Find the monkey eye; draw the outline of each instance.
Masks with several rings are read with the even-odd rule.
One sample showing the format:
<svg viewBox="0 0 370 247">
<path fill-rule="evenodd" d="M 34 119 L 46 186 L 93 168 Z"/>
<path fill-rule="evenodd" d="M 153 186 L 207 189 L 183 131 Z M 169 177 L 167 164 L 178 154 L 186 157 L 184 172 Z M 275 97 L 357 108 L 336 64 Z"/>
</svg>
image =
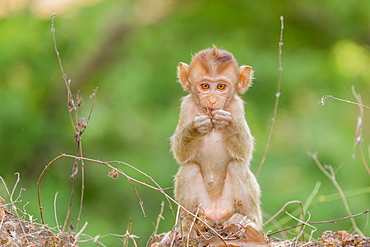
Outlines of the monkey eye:
<svg viewBox="0 0 370 247">
<path fill-rule="evenodd" d="M 206 83 L 203 83 L 200 85 L 202 89 L 209 89 L 210 87 L 210 85 Z"/>
<path fill-rule="evenodd" d="M 226 86 L 225 84 L 218 84 L 217 87 L 217 89 L 222 90 L 223 90 L 227 87 Z"/>
</svg>

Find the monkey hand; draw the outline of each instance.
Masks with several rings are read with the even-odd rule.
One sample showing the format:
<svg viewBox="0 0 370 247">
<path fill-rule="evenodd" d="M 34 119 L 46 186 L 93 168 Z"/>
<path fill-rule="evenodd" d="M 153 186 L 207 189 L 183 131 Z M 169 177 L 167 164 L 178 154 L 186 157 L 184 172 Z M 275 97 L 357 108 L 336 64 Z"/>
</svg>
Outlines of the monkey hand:
<svg viewBox="0 0 370 247">
<path fill-rule="evenodd" d="M 207 115 L 201 115 L 203 116 L 198 116 L 194 118 L 193 123 L 194 128 L 198 130 L 201 134 L 206 134 L 210 132 L 212 130 L 213 126 L 212 122 L 209 116 Z"/>
<path fill-rule="evenodd" d="M 228 125 L 232 119 L 231 113 L 223 110 L 221 109 L 217 110 L 214 110 L 212 113 L 213 119 L 212 117 L 212 122 L 215 128 L 218 129 L 222 128 Z"/>
</svg>

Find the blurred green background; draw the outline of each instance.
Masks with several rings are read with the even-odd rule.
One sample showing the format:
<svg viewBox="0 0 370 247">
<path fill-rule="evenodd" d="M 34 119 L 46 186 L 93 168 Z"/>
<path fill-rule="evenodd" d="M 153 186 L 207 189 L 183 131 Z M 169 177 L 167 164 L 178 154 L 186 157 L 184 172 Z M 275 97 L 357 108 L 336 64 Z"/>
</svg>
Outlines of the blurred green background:
<svg viewBox="0 0 370 247">
<path fill-rule="evenodd" d="M 180 101 L 185 94 L 176 80 L 176 65 L 181 61 L 189 63 L 191 55 L 214 44 L 233 53 L 240 64 L 251 65 L 255 71 L 254 85 L 242 97 L 246 102 L 246 116 L 257 143 L 252 169 L 255 173 L 264 151 L 272 115 L 278 79 L 278 46 L 281 14 L 285 18 L 282 93 L 269 153 L 258 179 L 262 190 L 262 205 L 266 220 L 287 202 L 293 200 L 307 201 L 316 186 L 320 186 L 309 205 L 310 221 L 330 220 L 348 216 L 336 189 L 330 181 L 318 168 L 307 152 L 318 152 L 319 161 L 333 166 L 339 183 L 344 191 L 353 214 L 362 212 L 370 208 L 370 177 L 366 172 L 354 143 L 356 119 L 359 114 L 359 107 L 330 99 L 324 105 L 318 104 L 321 97 L 327 94 L 354 101 L 351 89 L 352 85 L 361 94 L 364 104 L 370 105 L 370 0 L 349 1 L 283 1 L 155 0 L 110 0 L 52 1 L 2 0 L 0 4 L 0 173 L 11 190 L 16 179 L 15 172 L 20 172 L 21 178 L 16 195 L 21 187 L 26 189 L 17 205 L 21 208 L 27 201 L 26 212 L 39 219 L 36 189 L 37 178 L 46 164 L 61 153 L 75 154 L 76 148 L 67 108 L 66 91 L 53 46 L 50 15 L 55 12 L 56 39 L 67 77 L 72 80 L 72 92 L 80 90 L 85 102 L 81 109 L 81 117 L 87 117 L 91 106 L 90 94 L 99 86 L 91 119 L 83 138 L 84 156 L 104 161 L 117 160 L 127 162 L 148 174 L 164 188 L 170 187 L 178 166 L 169 152 L 169 138 L 176 127 Z M 132 220 L 132 234 L 139 236 L 138 245 L 144 247 L 152 232 L 164 198 L 159 192 L 136 185 L 148 217 L 143 216 L 139 203 L 131 184 L 123 176 L 115 180 L 108 177 L 109 169 L 94 163 L 86 163 L 85 199 L 80 227 L 87 221 L 88 225 L 84 232 L 89 235 L 125 234 L 128 223 Z M 58 191 L 57 208 L 58 220 L 61 225 L 67 210 L 72 179 L 69 178 L 74 160 L 65 158 L 55 163 L 46 173 L 42 182 L 42 199 L 46 222 L 54 228 L 54 195 Z M 365 159 L 369 163 L 370 123 L 369 110 L 364 111 L 362 145 Z M 316 238 L 325 230 L 352 230 L 350 220 L 331 224 L 317 225 Z M 266 225 L 264 232 L 298 224 L 283 212 L 275 223 Z M 159 232 L 169 231 L 173 225 L 174 218 L 166 202 Z M 356 218 L 358 226 L 366 235 L 370 236 L 369 214 Z M 100 239 L 108 246 L 121 246 L 121 238 L 112 236 Z M 150 183 L 150 180 L 122 165 L 116 165 L 135 178 Z M 76 223 L 80 190 L 77 189 L 72 217 Z M 298 217 L 298 205 L 289 205 L 286 210 Z M 0 186 L 0 195 L 9 200 L 4 188 Z M 80 246 L 93 246 L 89 242 Z"/>
</svg>

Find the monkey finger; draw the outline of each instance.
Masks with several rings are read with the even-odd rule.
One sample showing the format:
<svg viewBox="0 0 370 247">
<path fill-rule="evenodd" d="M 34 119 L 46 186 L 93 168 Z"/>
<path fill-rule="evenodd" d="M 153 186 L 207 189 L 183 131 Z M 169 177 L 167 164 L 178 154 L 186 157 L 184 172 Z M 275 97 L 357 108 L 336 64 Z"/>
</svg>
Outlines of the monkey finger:
<svg viewBox="0 0 370 247">
<path fill-rule="evenodd" d="M 214 122 L 223 121 L 230 122 L 232 119 L 231 115 L 226 116 L 224 115 L 220 115 L 218 114 L 213 116 L 215 117 L 212 119 L 213 124 Z"/>
<path fill-rule="evenodd" d="M 194 122 L 194 128 L 198 130 L 201 134 L 205 134 L 210 132 L 212 130 L 213 126 L 213 125 L 210 118 L 207 115 L 206 117 L 208 118 L 203 118 L 195 119 Z"/>
<path fill-rule="evenodd" d="M 229 121 L 225 121 L 221 120 L 222 121 L 218 120 L 214 120 L 216 121 L 212 121 L 213 124 L 216 129 L 222 128 L 228 125 L 229 123 Z"/>
<path fill-rule="evenodd" d="M 213 114 L 213 118 L 216 119 L 224 120 L 227 121 L 231 121 L 232 117 L 231 113 L 223 110 L 216 110 Z"/>
<path fill-rule="evenodd" d="M 210 120 L 209 116 L 205 115 L 203 116 L 195 117 L 193 123 L 194 121 L 194 127 L 198 128 L 199 127 L 205 125 L 212 125 L 211 118 Z"/>
<path fill-rule="evenodd" d="M 195 128 L 206 127 L 212 127 L 213 124 L 212 124 L 211 120 L 204 120 L 206 121 L 198 122 L 194 122 L 194 126 Z"/>
<path fill-rule="evenodd" d="M 211 118 L 207 115 L 199 115 L 201 116 L 197 116 L 194 118 L 194 122 L 204 121 L 205 120 L 209 119 Z"/>
<path fill-rule="evenodd" d="M 227 111 L 220 109 L 219 110 L 215 110 L 213 111 L 213 115 L 220 115 L 227 116 L 231 116 L 231 113 Z"/>
</svg>

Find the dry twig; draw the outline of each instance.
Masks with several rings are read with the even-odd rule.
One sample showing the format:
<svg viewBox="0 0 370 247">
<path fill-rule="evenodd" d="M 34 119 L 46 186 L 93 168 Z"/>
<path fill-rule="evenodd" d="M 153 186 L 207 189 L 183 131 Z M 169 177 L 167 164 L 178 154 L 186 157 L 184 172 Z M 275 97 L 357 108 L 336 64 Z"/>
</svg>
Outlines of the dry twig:
<svg viewBox="0 0 370 247">
<path fill-rule="evenodd" d="M 21 188 L 19 193 L 17 197 L 18 198 L 14 198 L 14 196 L 16 189 L 17 188 L 20 181 L 20 175 L 18 172 L 14 174 L 18 177 L 17 178 L 16 181 L 11 192 L 10 193 L 9 189 L 6 184 L 3 178 L 0 175 L 0 180 L 2 181 L 4 188 L 9 198 L 9 199 L 13 212 L 17 214 L 18 212 L 16 211 L 20 209 L 14 203 L 21 202 L 20 198 L 23 191 L 25 191 L 25 189 L 23 188 Z"/>
<path fill-rule="evenodd" d="M 352 92 L 359 104 L 359 115 L 357 118 L 355 129 L 355 135 L 354 139 L 353 152 L 352 156 L 354 159 L 354 148 L 357 146 L 361 160 L 362 163 L 364 167 L 368 174 L 369 176 L 370 174 L 370 169 L 366 161 L 361 144 L 362 138 L 362 132 L 363 126 L 362 121 L 364 118 L 364 113 L 361 95 L 356 93 L 355 89 L 352 85 Z"/>
<path fill-rule="evenodd" d="M 302 227 L 304 224 L 309 223 L 310 225 L 321 224 L 332 223 L 336 223 L 336 222 L 344 220 L 349 219 L 360 216 L 365 214 L 370 213 L 370 210 L 366 210 L 366 211 L 354 215 L 348 216 L 341 218 L 333 220 L 324 221 L 312 222 L 308 222 L 300 224 L 293 226 L 280 230 L 273 232 L 267 234 L 267 236 L 271 236 L 278 233 L 299 227 Z"/>
<path fill-rule="evenodd" d="M 161 219 L 164 219 L 163 215 L 164 207 L 164 201 L 162 201 L 161 206 L 160 212 L 157 218 L 157 219 L 154 231 L 152 235 L 153 236 L 157 234 L 159 226 Z"/>
<path fill-rule="evenodd" d="M 85 131 L 91 117 L 94 104 L 94 100 L 97 90 L 96 88 L 91 96 L 90 96 L 93 100 L 88 117 L 86 118 L 79 118 L 79 108 L 83 103 L 83 101 L 79 91 L 78 91 L 75 100 L 71 88 L 71 80 L 67 80 L 67 74 L 65 73 L 59 51 L 58 51 L 55 33 L 54 18 L 56 14 L 52 14 L 51 21 L 51 30 L 55 53 L 56 53 L 59 65 L 62 75 L 67 91 L 68 111 L 71 123 L 74 130 L 74 138 L 77 145 L 77 150 L 76 152 L 77 156 L 81 157 L 83 156 L 81 136 Z M 78 226 L 82 213 L 84 193 L 85 176 L 84 165 L 84 160 L 75 160 L 75 162 L 72 171 L 71 178 L 73 179 L 70 197 L 70 200 L 66 216 L 64 222 L 62 230 L 63 234 L 64 233 L 68 222 L 73 202 L 74 195 L 76 187 L 76 176 L 78 172 L 78 166 L 80 161 L 81 167 L 81 188 L 80 205 L 76 224 L 76 228 L 78 231 Z M 41 214 L 41 218 L 43 225 L 45 223 L 43 218 Z"/>
<path fill-rule="evenodd" d="M 294 200 L 296 201 L 290 201 L 284 204 L 282 208 L 276 213 L 265 222 L 264 222 L 263 226 L 265 226 L 278 216 L 279 214 L 283 212 L 288 205 L 297 203 L 298 204 L 300 205 L 302 212 L 302 219 L 304 219 L 304 207 L 302 202 L 300 201 Z"/>
<path fill-rule="evenodd" d="M 133 241 L 134 247 L 137 247 L 137 242 L 136 244 L 135 238 L 139 238 L 137 236 L 133 235 L 130 233 L 132 230 L 132 221 L 131 218 L 128 224 L 128 225 L 124 239 L 124 247 L 128 247 L 129 246 L 128 244 L 128 240 L 131 239 Z"/>
<path fill-rule="evenodd" d="M 323 105 L 326 101 L 327 98 L 329 98 L 343 102 L 356 105 L 359 106 L 360 114 L 357 118 L 356 123 L 355 130 L 355 134 L 353 150 L 352 158 L 354 158 L 354 149 L 357 145 L 358 148 L 362 164 L 363 164 L 365 169 L 370 176 L 370 169 L 365 159 L 361 144 L 362 138 L 362 121 L 364 117 L 364 112 L 363 108 L 370 109 L 370 107 L 366 105 L 363 104 L 362 101 L 361 95 L 356 93 L 354 86 L 352 86 L 351 89 L 352 93 L 357 101 L 357 102 L 350 101 L 345 99 L 338 98 L 331 95 L 325 95 L 320 99 L 319 103 Z"/>
<path fill-rule="evenodd" d="M 312 158 L 323 174 L 329 178 L 338 191 L 342 199 L 342 201 L 347 212 L 348 216 L 352 215 L 351 211 L 344 193 L 336 179 L 335 174 L 335 173 L 332 166 L 326 166 L 327 169 L 325 169 L 318 159 L 316 154 L 309 153 L 309 154 Z M 351 222 L 355 232 L 357 232 L 362 238 L 366 237 L 358 227 L 353 217 L 350 218 L 349 218 Z"/>
<path fill-rule="evenodd" d="M 354 104 L 359 106 L 362 107 L 366 108 L 370 110 L 370 107 L 356 102 L 354 102 L 347 100 L 335 97 L 331 95 L 324 95 L 319 102 L 320 104 L 324 105 L 326 101 L 327 98 L 329 98 L 344 102 L 351 104 Z"/>
<path fill-rule="evenodd" d="M 256 177 L 258 177 L 261 171 L 263 165 L 265 161 L 270 145 L 270 143 L 275 122 L 279 103 L 279 99 L 281 94 L 280 87 L 281 89 L 282 73 L 283 69 L 282 64 L 282 53 L 283 39 L 284 21 L 284 17 L 280 15 L 281 25 L 280 33 L 279 48 L 279 53 L 278 57 L 279 61 L 279 75 L 278 82 L 277 91 L 275 95 L 275 101 L 273 113 L 273 117 L 271 118 L 271 122 L 268 137 L 266 144 L 265 149 L 256 173 Z"/>
<path fill-rule="evenodd" d="M 46 172 L 51 166 L 53 164 L 58 160 L 62 158 L 72 158 L 79 161 L 87 161 L 104 165 L 119 174 L 122 175 L 131 182 L 137 183 L 159 192 L 164 195 L 169 202 L 173 202 L 183 210 L 190 215 L 194 217 L 202 223 L 207 227 L 219 238 L 224 241 L 221 235 L 210 226 L 204 220 L 188 210 L 180 205 L 161 188 L 156 181 L 145 173 L 135 167 L 124 162 L 118 161 L 113 161 L 105 162 L 98 160 L 83 157 L 72 155 L 65 154 L 61 154 L 48 163 L 43 170 L 40 175 L 38 179 L 37 186 L 38 202 L 39 206 L 40 216 L 43 220 L 43 215 L 41 199 L 41 181 Z M 111 165 L 111 163 L 116 163 L 124 165 L 133 169 L 137 171 L 151 180 L 157 187 L 153 186 L 141 181 L 131 177 L 121 170 Z"/>
</svg>

